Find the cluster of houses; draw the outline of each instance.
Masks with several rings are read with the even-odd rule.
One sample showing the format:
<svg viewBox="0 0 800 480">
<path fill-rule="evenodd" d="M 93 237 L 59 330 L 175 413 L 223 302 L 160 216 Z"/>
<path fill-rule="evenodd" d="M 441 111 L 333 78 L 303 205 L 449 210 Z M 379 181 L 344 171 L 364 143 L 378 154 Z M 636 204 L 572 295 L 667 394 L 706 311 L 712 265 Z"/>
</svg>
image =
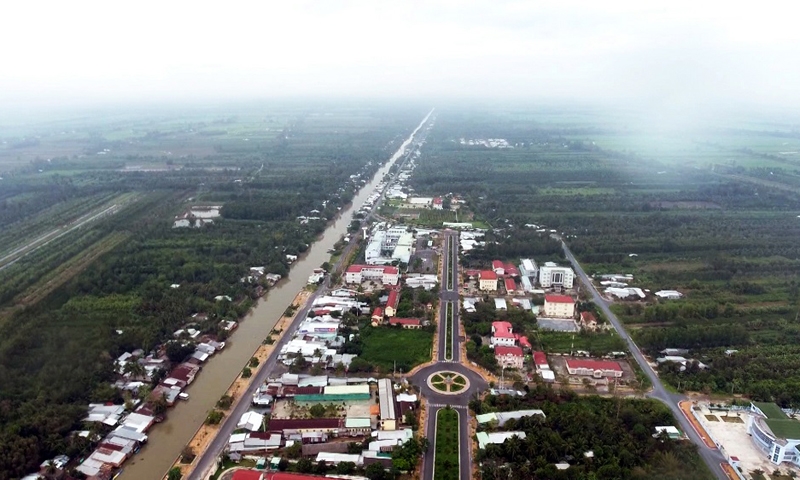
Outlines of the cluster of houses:
<svg viewBox="0 0 800 480">
<path fill-rule="evenodd" d="M 270 379 L 260 386 L 253 399 L 253 408 L 239 418 L 237 432 L 230 437 L 227 450 L 233 460 L 245 455 L 266 455 L 279 449 L 299 445 L 303 456 L 333 464 L 348 461 L 360 466 L 380 463 L 387 468 L 391 466 L 390 452 L 414 436 L 411 427 L 405 424 L 406 414 L 416 412 L 419 405 L 417 395 L 406 393 L 403 386 L 393 383 L 391 379 L 355 378 L 284 374 L 279 378 Z M 367 448 L 358 454 L 348 453 L 350 441 L 366 440 Z M 317 405 L 326 406 L 326 415 L 320 417 L 309 414 L 310 407 Z"/>
<path fill-rule="evenodd" d="M 554 291 L 559 292 L 573 288 L 575 276 L 572 268 L 559 266 L 551 261 L 539 267 L 533 259 L 521 259 L 519 267 L 497 260 L 493 260 L 491 270 L 467 270 L 466 273 L 469 279 L 476 279 L 480 292 L 495 293 L 503 290 L 508 295 L 543 294 L 547 291 Z M 535 288 L 537 283 L 542 288 Z"/>
<path fill-rule="evenodd" d="M 199 228 L 207 224 L 211 224 L 215 221 L 213 219 L 220 217 L 220 211 L 223 206 L 192 206 L 185 212 L 175 217 L 173 224 L 173 228 L 188 228 L 190 227 Z"/>
<path fill-rule="evenodd" d="M 607 296 L 622 300 L 645 300 L 651 290 L 628 286 L 634 279 L 633 274 L 603 274 L 596 277 Z M 657 298 L 661 300 L 673 300 L 682 298 L 683 294 L 675 290 L 661 290 L 654 293 Z"/>
</svg>

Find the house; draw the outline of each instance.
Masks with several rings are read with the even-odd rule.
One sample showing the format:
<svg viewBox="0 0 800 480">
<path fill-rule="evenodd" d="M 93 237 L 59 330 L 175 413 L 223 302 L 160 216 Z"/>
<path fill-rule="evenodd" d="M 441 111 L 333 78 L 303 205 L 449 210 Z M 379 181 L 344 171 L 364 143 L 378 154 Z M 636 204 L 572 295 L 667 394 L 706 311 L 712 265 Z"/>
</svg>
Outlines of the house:
<svg viewBox="0 0 800 480">
<path fill-rule="evenodd" d="M 551 370 L 545 353 L 541 351 L 534 351 L 533 354 L 533 359 L 535 366 L 537 370 Z"/>
<path fill-rule="evenodd" d="M 572 269 L 568 267 L 561 267 L 552 262 L 547 262 L 539 268 L 539 283 L 544 288 L 556 287 L 569 289 L 573 287 L 574 279 L 574 273 Z"/>
<path fill-rule="evenodd" d="M 505 267 L 504 263 L 499 260 L 495 260 L 493 261 L 492 262 L 492 269 L 497 275 L 501 276 L 505 274 Z"/>
<path fill-rule="evenodd" d="M 575 311 L 575 303 L 571 296 L 563 295 L 545 295 L 544 312 L 544 317 L 565 318 L 573 318 Z"/>
<path fill-rule="evenodd" d="M 432 201 L 432 203 L 433 209 L 442 210 L 443 210 L 443 199 L 440 197 L 435 197 Z"/>
<path fill-rule="evenodd" d="M 237 428 L 241 429 L 245 429 L 253 432 L 259 430 L 262 426 L 264 422 L 264 415 L 251 411 L 247 411 L 249 412 L 244 413 L 237 424 Z"/>
<path fill-rule="evenodd" d="M 374 309 L 374 310 L 371 317 L 372 325 L 376 326 L 380 325 L 383 321 L 383 310 L 380 306 Z"/>
<path fill-rule="evenodd" d="M 523 366 L 524 354 L 522 348 L 515 346 L 495 346 L 495 357 L 499 365 L 509 368 L 514 368 L 521 369 Z"/>
<path fill-rule="evenodd" d="M 378 380 L 378 391 L 380 411 L 380 426 L 381 430 L 387 430 L 391 431 L 397 429 L 397 418 L 396 414 L 394 393 L 391 379 L 386 378 Z"/>
<path fill-rule="evenodd" d="M 597 326 L 597 320 L 595 316 L 592 312 L 586 311 L 580 312 L 580 319 L 582 324 L 587 327 L 594 330 Z"/>
<path fill-rule="evenodd" d="M 621 378 L 624 373 L 618 362 L 610 361 L 603 361 L 576 359 L 568 359 L 566 362 L 567 369 L 570 375 L 589 376 L 596 378 L 608 377 Z"/>
<path fill-rule="evenodd" d="M 396 310 L 399 303 L 399 299 L 400 295 L 398 290 L 394 289 L 391 289 L 388 294 L 388 298 L 384 314 L 389 317 L 393 317 L 396 313 Z"/>
<path fill-rule="evenodd" d="M 492 292 L 497 290 L 497 275 L 494 271 L 488 270 L 484 270 L 479 273 L 479 289 L 483 291 L 492 291 Z"/>
<path fill-rule="evenodd" d="M 392 326 L 400 326 L 405 329 L 418 329 L 422 327 L 420 319 L 412 318 L 401 318 L 391 317 L 388 323 Z"/>
<path fill-rule="evenodd" d="M 506 300 L 503 298 L 494 298 L 495 308 L 498 311 L 504 311 L 508 309 Z"/>
<path fill-rule="evenodd" d="M 655 432 L 653 436 L 657 438 L 660 434 L 664 433 L 671 439 L 676 440 L 682 438 L 682 433 L 674 426 L 655 426 L 654 428 Z"/>
<path fill-rule="evenodd" d="M 339 418 L 296 419 L 280 419 L 272 418 L 267 425 L 270 432 L 282 432 L 285 436 L 291 434 L 309 432 L 338 433 L 344 430 L 344 420 Z"/>
<path fill-rule="evenodd" d="M 513 327 L 509 322 L 503 321 L 497 321 L 492 323 L 491 331 L 493 332 L 490 341 L 491 346 L 495 346 L 499 345 L 504 346 L 514 346 L 516 343 L 516 338 L 513 332 Z"/>
<path fill-rule="evenodd" d="M 517 287 L 516 283 L 514 279 L 507 276 L 504 280 L 505 286 L 506 291 L 508 295 L 515 295 L 517 292 Z"/>
<path fill-rule="evenodd" d="M 535 415 L 539 415 L 544 419 L 546 416 L 542 409 L 530 409 L 528 410 L 521 410 L 505 412 L 493 412 L 485 414 L 476 415 L 477 424 L 482 424 L 496 422 L 497 426 L 500 427 L 504 426 L 509 420 L 517 420 L 521 418 Z"/>
<path fill-rule="evenodd" d="M 399 281 L 399 270 L 397 267 L 380 265 L 352 265 L 345 271 L 345 282 L 349 284 L 360 284 L 364 281 L 372 281 L 379 282 L 385 285 L 397 285 Z"/>
<path fill-rule="evenodd" d="M 520 346 L 524 348 L 531 349 L 532 347 L 527 337 L 525 336 L 519 336 L 518 334 L 514 334 L 517 339 Z"/>
</svg>

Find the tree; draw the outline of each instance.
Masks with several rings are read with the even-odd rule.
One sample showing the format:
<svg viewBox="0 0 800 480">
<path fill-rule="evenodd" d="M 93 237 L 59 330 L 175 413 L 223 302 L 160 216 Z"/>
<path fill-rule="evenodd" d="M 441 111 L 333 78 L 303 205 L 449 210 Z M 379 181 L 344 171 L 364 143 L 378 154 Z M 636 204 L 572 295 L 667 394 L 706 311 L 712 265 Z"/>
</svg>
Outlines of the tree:
<svg viewBox="0 0 800 480">
<path fill-rule="evenodd" d="M 166 349 L 166 354 L 170 361 L 174 364 L 182 362 L 187 356 L 194 352 L 195 348 L 193 344 L 184 344 L 178 341 L 168 342 Z"/>
<path fill-rule="evenodd" d="M 123 373 L 133 378 L 146 378 L 146 369 L 137 361 L 127 361 L 123 367 Z"/>
<path fill-rule="evenodd" d="M 259 359 L 255 357 L 252 357 L 249 361 L 249 367 L 254 368 L 258 367 L 259 363 Z"/>
<path fill-rule="evenodd" d="M 379 463 L 373 463 L 368 466 L 365 470 L 365 475 L 371 480 L 387 480 L 387 475 L 386 471 L 383 466 Z"/>
<path fill-rule="evenodd" d="M 336 467 L 336 473 L 343 475 L 350 475 L 355 471 L 356 467 L 355 463 L 351 462 L 340 462 Z"/>
<path fill-rule="evenodd" d="M 252 371 L 249 367 L 245 367 L 242 372 L 241 376 L 243 377 L 241 378 L 250 378 L 252 375 Z"/>
<path fill-rule="evenodd" d="M 281 458 L 278 464 L 278 470 L 281 471 L 285 471 L 287 470 L 289 465 L 289 461 L 285 458 Z"/>
<path fill-rule="evenodd" d="M 176 467 L 171 468 L 168 473 L 167 479 L 170 480 L 181 480 L 182 476 L 181 468 L 176 466 Z"/>
<path fill-rule="evenodd" d="M 296 463 L 296 468 L 299 473 L 310 473 L 314 467 L 310 459 L 303 457 Z"/>
<path fill-rule="evenodd" d="M 310 415 L 314 418 L 320 418 L 324 416 L 326 412 L 326 410 L 325 406 L 319 403 L 312 405 L 309 409 L 309 411 Z"/>
</svg>

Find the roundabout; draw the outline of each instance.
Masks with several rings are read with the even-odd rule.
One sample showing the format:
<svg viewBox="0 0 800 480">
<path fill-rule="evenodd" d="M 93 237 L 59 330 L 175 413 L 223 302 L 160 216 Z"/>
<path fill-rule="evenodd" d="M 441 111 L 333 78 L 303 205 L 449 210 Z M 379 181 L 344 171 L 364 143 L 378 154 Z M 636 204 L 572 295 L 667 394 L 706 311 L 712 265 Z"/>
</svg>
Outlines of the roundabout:
<svg viewBox="0 0 800 480">
<path fill-rule="evenodd" d="M 428 378 L 426 382 L 429 388 L 437 393 L 447 395 L 460 395 L 470 388 L 470 384 L 469 379 L 465 376 L 459 373 L 451 371 L 440 371 L 431 374 Z"/>
</svg>

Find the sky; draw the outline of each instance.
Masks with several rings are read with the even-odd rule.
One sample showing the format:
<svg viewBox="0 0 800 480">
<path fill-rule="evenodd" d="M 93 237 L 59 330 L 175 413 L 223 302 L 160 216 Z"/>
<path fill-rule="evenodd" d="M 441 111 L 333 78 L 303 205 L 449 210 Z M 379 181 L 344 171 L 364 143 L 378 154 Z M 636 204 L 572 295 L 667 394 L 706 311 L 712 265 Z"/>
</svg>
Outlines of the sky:
<svg viewBox="0 0 800 480">
<path fill-rule="evenodd" d="M 42 1 L 6 2 L 0 9 L 0 107 L 115 102 L 307 97 L 470 100 L 565 100 L 665 106 L 683 110 L 708 105 L 736 104 L 777 107 L 800 107 L 800 30 L 796 25 L 800 6 L 796 2 L 638 1 L 357 1 L 125 1 Z"/>
</svg>

